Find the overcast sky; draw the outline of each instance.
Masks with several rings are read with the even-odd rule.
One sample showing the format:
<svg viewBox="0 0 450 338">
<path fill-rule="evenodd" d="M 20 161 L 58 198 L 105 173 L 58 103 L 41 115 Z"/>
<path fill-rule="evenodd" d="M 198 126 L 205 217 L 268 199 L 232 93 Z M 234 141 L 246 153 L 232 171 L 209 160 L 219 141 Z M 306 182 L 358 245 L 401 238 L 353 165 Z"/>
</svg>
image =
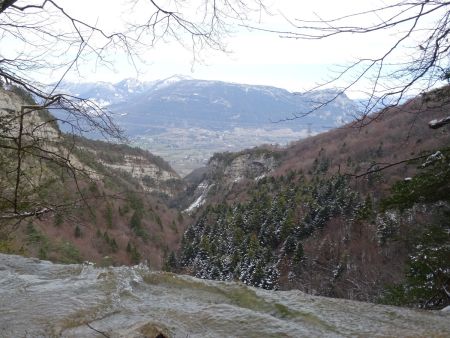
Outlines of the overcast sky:
<svg viewBox="0 0 450 338">
<path fill-rule="evenodd" d="M 92 81 L 102 81 L 117 82 L 125 78 L 135 77 L 141 80 L 153 80 L 165 78 L 175 74 L 188 76 L 198 79 L 219 80 L 251 84 L 260 84 L 276 86 L 295 91 L 302 91 L 326 80 L 333 76 L 334 65 L 341 65 L 354 60 L 359 57 L 371 57 L 379 55 L 395 38 L 395 34 L 374 34 L 369 37 L 361 35 L 341 36 L 330 39 L 310 41 L 283 38 L 278 34 L 262 32 L 232 25 L 233 32 L 224 38 L 229 53 L 213 51 L 206 49 L 201 52 L 201 59 L 194 62 L 192 52 L 175 42 L 160 42 L 153 48 L 149 48 L 139 54 L 144 62 L 139 61 L 133 66 L 124 53 L 115 53 L 109 56 L 113 66 L 104 67 L 93 61 L 84 63 L 78 72 L 68 72 L 66 80 L 87 82 Z M 296 30 L 285 18 L 295 22 L 295 18 L 314 19 L 319 15 L 323 20 L 382 5 L 388 1 L 324 0 L 307 1 L 291 0 L 267 0 L 266 3 L 271 15 L 255 13 L 248 24 L 263 28 L 281 30 Z M 59 0 L 58 4 L 74 16 L 106 29 L 117 29 L 125 21 L 133 21 L 145 17 L 149 13 L 139 8 L 133 10 L 130 0 Z M 50 82 L 55 75 L 47 72 L 39 75 L 41 80 Z"/>
</svg>

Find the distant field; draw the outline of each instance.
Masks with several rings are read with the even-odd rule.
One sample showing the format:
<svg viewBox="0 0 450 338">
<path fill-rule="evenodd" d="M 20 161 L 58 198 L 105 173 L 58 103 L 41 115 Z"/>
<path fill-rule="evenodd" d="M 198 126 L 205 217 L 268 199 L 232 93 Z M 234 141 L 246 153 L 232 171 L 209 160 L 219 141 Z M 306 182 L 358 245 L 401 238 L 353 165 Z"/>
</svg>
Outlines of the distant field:
<svg viewBox="0 0 450 338">
<path fill-rule="evenodd" d="M 206 165 L 210 157 L 217 152 L 232 151 L 236 151 L 264 144 L 274 144 L 285 145 L 290 142 L 298 140 L 308 135 L 307 130 L 293 131 L 287 128 L 281 129 L 245 128 L 234 128 L 233 130 L 217 131 L 199 128 L 168 128 L 163 131 L 159 128 L 157 133 L 149 132 L 144 135 L 137 136 L 132 139 L 132 144 L 148 150 L 157 155 L 162 157 L 182 176 L 189 174 L 192 170 Z"/>
</svg>

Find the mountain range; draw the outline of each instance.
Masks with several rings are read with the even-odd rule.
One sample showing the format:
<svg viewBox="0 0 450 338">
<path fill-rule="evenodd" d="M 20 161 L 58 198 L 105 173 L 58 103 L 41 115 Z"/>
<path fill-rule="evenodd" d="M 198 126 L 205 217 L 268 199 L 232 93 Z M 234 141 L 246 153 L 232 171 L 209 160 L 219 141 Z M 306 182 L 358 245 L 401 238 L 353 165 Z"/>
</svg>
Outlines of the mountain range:
<svg viewBox="0 0 450 338">
<path fill-rule="evenodd" d="M 333 89 L 321 90 L 303 93 L 289 91 L 272 86 L 250 85 L 217 81 L 197 80 L 180 76 L 174 76 L 163 80 L 144 82 L 134 79 L 126 79 L 114 84 L 105 82 L 91 83 L 72 83 L 64 82 L 59 89 L 69 94 L 93 100 L 99 104 L 107 107 L 117 115 L 117 120 L 132 136 L 144 132 L 155 126 L 192 126 L 222 129 L 250 126 L 255 127 L 268 126 L 279 129 L 280 122 L 296 115 L 306 114 L 311 111 L 300 124 L 289 121 L 289 127 L 296 130 L 305 128 L 311 122 L 313 130 L 319 130 L 321 126 L 337 126 L 349 121 L 351 114 L 355 109 L 355 103 L 346 96 Z M 327 101 L 336 96 L 335 100 L 327 106 L 314 111 L 320 102 Z"/>
<path fill-rule="evenodd" d="M 166 79 L 149 82 L 142 82 L 135 79 L 127 79 L 114 84 L 105 82 L 76 84 L 67 82 L 62 83 L 59 90 L 69 94 L 92 100 L 112 111 L 115 120 L 125 131 L 134 145 L 148 150 L 164 158 L 184 177 L 194 169 L 204 166 L 214 153 L 224 151 L 237 151 L 262 144 L 286 144 L 340 125 L 351 120 L 356 108 L 356 103 L 336 90 L 331 89 L 300 93 L 294 93 L 277 87 L 241 84 L 216 81 L 197 80 L 180 76 L 174 76 Z M 326 107 L 318 107 L 319 103 L 329 101 L 336 98 Z M 290 120 L 294 115 L 307 115 L 300 119 Z"/>
</svg>

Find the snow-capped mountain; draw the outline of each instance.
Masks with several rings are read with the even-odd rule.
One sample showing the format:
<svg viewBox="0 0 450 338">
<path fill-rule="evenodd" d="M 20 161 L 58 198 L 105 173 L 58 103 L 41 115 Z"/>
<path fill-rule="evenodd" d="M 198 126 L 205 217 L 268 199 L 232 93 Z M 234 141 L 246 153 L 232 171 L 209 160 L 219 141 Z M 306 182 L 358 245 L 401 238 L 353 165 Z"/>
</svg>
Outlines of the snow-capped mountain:
<svg viewBox="0 0 450 338">
<path fill-rule="evenodd" d="M 175 75 L 168 78 L 152 82 L 152 84 L 151 89 L 155 91 L 155 90 L 159 90 L 172 85 L 178 82 L 183 81 L 189 80 L 193 80 L 191 77 L 182 75 Z"/>
<path fill-rule="evenodd" d="M 102 82 L 92 82 L 76 83 L 64 81 L 60 83 L 57 89 L 60 92 L 95 101 L 96 102 L 105 107 L 120 103 L 126 104 L 127 102 L 132 101 L 135 96 L 150 90 L 154 91 L 160 89 L 167 87 L 179 81 L 190 80 L 191 78 L 179 75 L 175 75 L 166 79 L 153 81 L 143 81 L 133 78 L 128 78 L 116 83 Z M 49 88 L 54 89 L 50 85 Z"/>
<path fill-rule="evenodd" d="M 113 84 L 108 82 L 93 82 L 81 83 L 63 82 L 59 85 L 57 91 L 83 98 L 92 100 L 105 107 L 114 104 L 130 100 L 133 96 L 144 92 L 144 91 L 152 86 L 153 82 L 143 82 L 136 79 L 129 78 Z"/>
<path fill-rule="evenodd" d="M 179 79 L 173 82 L 164 81 L 164 85 L 156 84 L 143 92 L 133 97 L 133 101 L 126 101 L 109 106 L 112 110 L 127 115 L 119 122 L 126 127 L 139 124 L 143 129 L 145 125 L 189 125 L 199 127 L 226 129 L 238 127 L 252 127 L 273 126 L 275 122 L 286 120 L 294 116 L 306 114 L 305 118 L 294 121 L 287 121 L 283 124 L 293 129 L 304 129 L 306 125 L 311 124 L 311 128 L 318 131 L 324 126 L 335 127 L 349 120 L 351 114 L 355 108 L 354 103 L 344 95 L 338 95 L 337 91 L 327 90 L 304 94 L 292 93 L 283 89 L 267 86 L 246 85 L 216 81 L 210 81 L 186 79 Z M 326 106 L 315 110 L 319 102 L 327 101 L 336 96 L 336 100 Z"/>
<path fill-rule="evenodd" d="M 226 129 L 238 127 L 258 127 L 274 125 L 274 122 L 279 122 L 277 128 L 281 125 L 280 121 L 288 120 L 294 116 L 306 114 L 304 118 L 293 121 L 284 121 L 292 129 L 304 129 L 307 124 L 313 130 L 319 131 L 323 127 L 335 127 L 348 121 L 355 108 L 354 103 L 344 95 L 332 90 L 324 90 L 305 93 L 293 93 L 283 89 L 269 86 L 249 85 L 217 81 L 195 80 L 191 78 L 177 75 L 166 79 L 150 82 L 142 82 L 135 79 L 126 79 L 114 84 L 104 82 L 75 84 L 63 83 L 59 88 L 64 92 L 85 98 L 91 99 L 117 113 L 120 117 L 118 121 L 132 136 L 151 126 L 175 126 L 179 125 L 219 129 Z M 325 102 L 336 96 L 338 97 L 325 107 L 315 109 L 321 102 Z"/>
</svg>

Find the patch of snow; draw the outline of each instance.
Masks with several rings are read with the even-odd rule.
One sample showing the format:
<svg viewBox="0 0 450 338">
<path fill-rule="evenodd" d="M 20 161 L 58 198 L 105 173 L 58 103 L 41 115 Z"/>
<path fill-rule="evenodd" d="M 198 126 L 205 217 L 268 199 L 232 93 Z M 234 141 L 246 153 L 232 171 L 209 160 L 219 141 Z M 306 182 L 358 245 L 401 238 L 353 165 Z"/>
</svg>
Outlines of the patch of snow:
<svg viewBox="0 0 450 338">
<path fill-rule="evenodd" d="M 429 127 L 433 129 L 437 129 L 441 127 L 446 124 L 449 124 L 450 122 L 450 116 L 447 116 L 447 117 L 437 120 L 438 119 L 433 119 L 433 120 L 429 122 Z"/>
<path fill-rule="evenodd" d="M 202 194 L 186 209 L 185 208 L 185 212 L 189 213 L 201 206 L 201 205 L 205 203 L 203 194 Z"/>
<path fill-rule="evenodd" d="M 174 102 L 184 102 L 188 99 L 185 97 L 174 95 L 170 96 L 163 96 L 161 97 L 161 101 Z"/>
<path fill-rule="evenodd" d="M 157 90 L 162 89 L 181 81 L 185 80 L 189 80 L 193 79 L 187 76 L 177 75 L 175 75 L 157 82 L 154 86 L 153 89 Z"/>
<path fill-rule="evenodd" d="M 254 180 L 257 181 L 258 181 L 264 178 L 265 177 L 267 176 L 264 174 L 261 175 L 257 177 L 256 176 Z"/>
<path fill-rule="evenodd" d="M 426 161 L 420 165 L 424 168 L 436 162 L 437 161 L 445 159 L 444 155 L 439 151 L 436 151 L 436 152 L 428 157 L 427 157 Z"/>
<path fill-rule="evenodd" d="M 99 99 L 91 98 L 89 99 L 97 105 L 97 106 L 101 107 L 105 107 L 110 105 L 111 103 L 112 102 L 103 99 Z"/>
<path fill-rule="evenodd" d="M 184 210 L 184 212 L 189 213 L 190 213 L 205 203 L 207 194 L 213 185 L 208 185 L 208 183 L 206 182 L 201 182 L 198 187 L 197 189 L 201 189 L 203 190 L 201 194 L 189 207 Z"/>
<path fill-rule="evenodd" d="M 205 190 L 208 188 L 208 183 L 205 181 L 201 182 L 198 186 L 198 188 Z"/>
<path fill-rule="evenodd" d="M 214 104 L 222 105 L 228 108 L 232 107 L 231 106 L 230 102 L 223 98 L 218 98 L 212 101 L 213 105 Z"/>
</svg>

